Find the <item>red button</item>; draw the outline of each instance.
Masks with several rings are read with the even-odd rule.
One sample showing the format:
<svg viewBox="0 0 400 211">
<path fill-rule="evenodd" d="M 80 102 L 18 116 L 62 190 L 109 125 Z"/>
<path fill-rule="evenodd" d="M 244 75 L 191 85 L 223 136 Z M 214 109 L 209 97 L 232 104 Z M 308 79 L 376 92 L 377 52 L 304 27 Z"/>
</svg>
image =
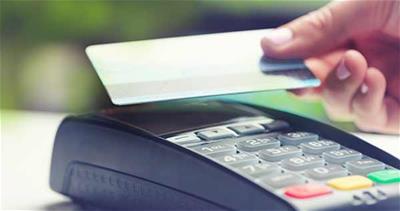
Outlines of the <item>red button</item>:
<svg viewBox="0 0 400 211">
<path fill-rule="evenodd" d="M 321 185 L 315 184 L 308 184 L 304 185 L 298 185 L 286 188 L 285 193 L 288 196 L 295 198 L 303 199 L 308 198 L 314 197 L 331 193 L 332 191 L 329 187 Z"/>
</svg>

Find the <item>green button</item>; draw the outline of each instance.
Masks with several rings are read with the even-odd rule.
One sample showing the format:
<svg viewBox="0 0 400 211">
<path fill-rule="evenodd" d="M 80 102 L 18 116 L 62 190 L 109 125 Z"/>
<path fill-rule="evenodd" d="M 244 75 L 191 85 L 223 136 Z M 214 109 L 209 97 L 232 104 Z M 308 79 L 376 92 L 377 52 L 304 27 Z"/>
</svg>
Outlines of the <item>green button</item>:
<svg viewBox="0 0 400 211">
<path fill-rule="evenodd" d="M 400 170 L 381 170 L 383 171 L 379 171 L 368 174 L 368 178 L 378 183 L 387 184 L 391 183 L 400 182 Z"/>
</svg>

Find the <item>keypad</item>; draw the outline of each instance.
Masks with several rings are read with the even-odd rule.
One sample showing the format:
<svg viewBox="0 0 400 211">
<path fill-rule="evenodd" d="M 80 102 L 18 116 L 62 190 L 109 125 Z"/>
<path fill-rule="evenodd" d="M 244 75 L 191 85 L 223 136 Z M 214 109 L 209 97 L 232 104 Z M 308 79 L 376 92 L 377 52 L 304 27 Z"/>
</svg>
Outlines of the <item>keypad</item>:
<svg viewBox="0 0 400 211">
<path fill-rule="evenodd" d="M 354 174 L 362 174 L 362 175 L 370 173 L 370 172 L 382 170 L 385 168 L 385 164 L 374 159 L 367 158 L 365 159 L 358 160 L 347 162 L 346 165 L 347 169 Z"/>
<path fill-rule="evenodd" d="M 373 185 L 373 182 L 369 179 L 365 177 L 357 175 L 353 175 L 355 176 L 350 176 L 332 179 L 333 180 L 328 181 L 328 185 L 329 185 L 334 188 L 340 190 L 349 190 L 362 189 L 370 187 Z"/>
<path fill-rule="evenodd" d="M 290 133 L 285 133 L 278 136 L 278 138 L 283 144 L 290 145 L 298 145 L 302 143 L 314 141 L 318 140 L 318 135 L 313 133 L 305 132 L 288 132 Z"/>
<path fill-rule="evenodd" d="M 229 129 L 233 130 L 235 132 L 240 135 L 247 135 L 261 133 L 265 131 L 265 130 L 262 126 L 253 124 L 243 124 L 245 125 L 240 125 L 230 126 Z"/>
<path fill-rule="evenodd" d="M 211 157 L 217 157 L 236 153 L 236 148 L 230 145 L 224 144 L 211 144 L 207 145 L 204 145 L 198 146 L 192 149 L 202 154 L 204 154 Z"/>
<path fill-rule="evenodd" d="M 341 150 L 337 150 L 326 152 L 323 153 L 323 158 L 328 162 L 332 163 L 341 164 L 350 161 L 358 160 L 362 158 L 362 154 L 356 151 L 348 149 L 345 149 Z"/>
<path fill-rule="evenodd" d="M 315 197 L 323 195 L 329 194 L 333 191 L 330 188 L 324 185 L 314 184 L 307 184 L 303 185 L 300 185 L 292 186 L 286 189 L 285 191 L 285 195 L 295 198 L 297 198 L 302 199 Z"/>
<path fill-rule="evenodd" d="M 254 155 L 245 153 L 241 153 L 239 154 L 235 154 L 225 155 L 221 157 L 218 157 L 217 160 L 224 164 L 230 165 L 233 166 L 237 166 L 247 164 L 253 164 L 258 163 L 258 158 Z"/>
<path fill-rule="evenodd" d="M 323 159 L 318 156 L 302 156 L 298 157 L 295 157 L 286 159 L 282 161 L 282 166 L 287 169 L 295 171 L 304 170 L 311 168 L 322 166 L 324 166 L 325 162 Z"/>
<path fill-rule="evenodd" d="M 197 134 L 198 137 L 208 140 L 214 140 L 218 139 L 234 137 L 235 135 L 235 133 L 232 133 L 234 132 L 227 129 L 221 128 L 217 128 L 215 129 L 207 130 L 199 132 Z"/>
<path fill-rule="evenodd" d="M 241 141 L 237 143 L 238 150 L 239 149 L 245 151 L 252 152 L 257 151 L 268 148 L 272 148 L 279 147 L 280 145 L 280 141 L 272 137 L 260 137 L 256 138 L 253 138 L 246 140 Z"/>
<path fill-rule="evenodd" d="M 300 146 L 304 152 L 304 153 L 313 154 L 320 154 L 327 151 L 339 150 L 340 149 L 340 145 L 332 141 L 328 140 L 320 140 L 316 141 L 308 142 L 300 144 Z"/>
<path fill-rule="evenodd" d="M 260 151 L 259 154 L 260 158 L 264 159 L 264 160 L 273 162 L 274 161 L 280 161 L 284 159 L 297 156 L 301 156 L 302 154 L 302 150 L 294 146 L 283 146 L 283 147 L 267 149 Z"/>
<path fill-rule="evenodd" d="M 201 142 L 201 139 L 197 136 L 194 134 L 186 134 L 188 135 L 184 135 L 172 137 L 167 139 L 168 140 L 177 144 L 187 144 Z"/>
<path fill-rule="evenodd" d="M 290 128 L 289 124 L 287 122 L 280 120 L 277 120 L 273 121 L 269 123 L 260 124 L 269 131 L 272 131 L 285 130 Z"/>
<path fill-rule="evenodd" d="M 263 187 L 275 190 L 289 198 L 299 200 L 328 195 L 335 191 L 348 191 L 369 188 L 381 184 L 390 184 L 400 182 L 400 171 L 384 164 L 377 160 L 364 156 L 359 152 L 345 147 L 316 133 L 295 130 L 286 122 L 282 120 L 260 119 L 248 121 L 243 117 L 243 123 L 234 123 L 186 133 L 168 138 L 167 140 L 190 149 L 252 180 Z"/>
<path fill-rule="evenodd" d="M 292 185 L 300 184 L 305 183 L 305 178 L 297 174 L 291 173 L 282 173 L 284 174 L 279 174 L 275 175 L 267 176 L 261 179 L 261 182 L 271 187 L 276 188 L 281 188 L 286 187 Z"/>
<path fill-rule="evenodd" d="M 395 169 L 392 169 L 388 170 L 384 170 L 370 173 L 369 175 L 368 173 L 368 178 L 369 178 L 374 181 L 381 184 L 388 184 L 398 182 L 400 182 L 400 170 Z"/>
<path fill-rule="evenodd" d="M 254 177 L 259 177 L 271 174 L 281 173 L 281 170 L 277 165 L 268 163 L 256 163 L 254 164 L 239 165 L 239 166 L 238 170 L 243 173 Z"/>
<path fill-rule="evenodd" d="M 309 169 L 305 171 L 305 174 L 311 178 L 312 178 L 316 180 L 325 180 L 333 178 L 347 176 L 348 174 L 348 170 L 340 165 L 330 164 L 330 165 L 313 168 Z"/>
</svg>

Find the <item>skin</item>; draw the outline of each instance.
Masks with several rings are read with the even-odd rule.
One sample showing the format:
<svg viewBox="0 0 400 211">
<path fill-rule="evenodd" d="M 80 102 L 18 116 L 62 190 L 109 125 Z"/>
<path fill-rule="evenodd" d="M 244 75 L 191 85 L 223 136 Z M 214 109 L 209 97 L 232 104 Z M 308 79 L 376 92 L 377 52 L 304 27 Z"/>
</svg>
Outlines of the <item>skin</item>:
<svg viewBox="0 0 400 211">
<path fill-rule="evenodd" d="M 297 96 L 304 99 L 321 99 L 328 115 L 333 121 L 352 121 L 363 131 L 394 134 L 400 134 L 400 7 L 400 1 L 380 0 L 357 0 L 353 1 L 335 1 L 318 10 L 308 14 L 278 28 L 289 29 L 292 33 L 292 37 L 289 41 L 277 44 L 266 37 L 260 42 L 266 56 L 277 58 L 304 58 L 308 67 L 322 82 L 322 86 L 317 88 L 296 90 L 291 91 Z M 350 74 L 347 78 L 341 80 L 338 76 L 338 68 L 343 64 Z M 363 94 L 361 86 L 367 87 L 368 91 Z"/>
</svg>

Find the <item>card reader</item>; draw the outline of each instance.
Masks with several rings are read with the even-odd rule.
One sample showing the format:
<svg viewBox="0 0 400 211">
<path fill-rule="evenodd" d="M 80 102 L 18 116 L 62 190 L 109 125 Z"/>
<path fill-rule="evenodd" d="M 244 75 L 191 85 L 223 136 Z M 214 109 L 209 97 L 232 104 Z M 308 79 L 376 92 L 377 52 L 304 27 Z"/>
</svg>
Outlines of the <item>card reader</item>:
<svg viewBox="0 0 400 211">
<path fill-rule="evenodd" d="M 112 209 L 155 210 L 379 210 L 400 210 L 399 200 L 400 164 L 399 159 L 346 132 L 316 121 L 292 114 L 263 107 L 234 102 L 210 101 L 193 103 L 179 103 L 161 106 L 156 105 L 119 107 L 87 115 L 68 116 L 60 125 L 55 140 L 51 165 L 50 185 L 53 190 L 70 197 L 77 202 Z"/>
</svg>

